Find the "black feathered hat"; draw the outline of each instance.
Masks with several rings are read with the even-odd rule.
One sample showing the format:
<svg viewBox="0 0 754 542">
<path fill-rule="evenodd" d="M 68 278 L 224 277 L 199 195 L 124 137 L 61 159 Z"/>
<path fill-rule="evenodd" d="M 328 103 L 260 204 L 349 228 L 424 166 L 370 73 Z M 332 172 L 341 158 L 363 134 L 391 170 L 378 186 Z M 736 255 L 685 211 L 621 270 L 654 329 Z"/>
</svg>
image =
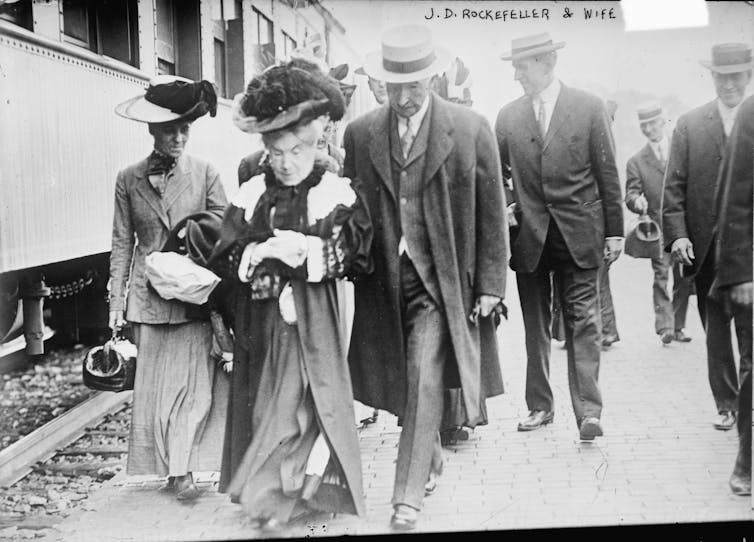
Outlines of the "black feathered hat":
<svg viewBox="0 0 754 542">
<path fill-rule="evenodd" d="M 330 119 L 336 121 L 341 119 L 345 111 L 345 102 L 337 81 L 326 74 L 298 67 L 289 63 L 269 68 L 249 82 L 245 94 L 239 94 L 234 101 L 233 120 L 237 127 L 243 131 L 251 133 L 264 133 L 292 127 L 309 121 L 323 115 L 329 115 Z"/>
<path fill-rule="evenodd" d="M 217 104 L 217 95 L 213 84 L 205 80 L 195 82 L 185 78 L 175 76 L 161 75 L 151 80 L 148 87 L 144 93 L 134 97 L 116 106 L 115 112 L 122 117 L 140 122 L 156 124 L 179 121 L 192 121 L 208 113 L 212 117 L 216 116 Z"/>
</svg>

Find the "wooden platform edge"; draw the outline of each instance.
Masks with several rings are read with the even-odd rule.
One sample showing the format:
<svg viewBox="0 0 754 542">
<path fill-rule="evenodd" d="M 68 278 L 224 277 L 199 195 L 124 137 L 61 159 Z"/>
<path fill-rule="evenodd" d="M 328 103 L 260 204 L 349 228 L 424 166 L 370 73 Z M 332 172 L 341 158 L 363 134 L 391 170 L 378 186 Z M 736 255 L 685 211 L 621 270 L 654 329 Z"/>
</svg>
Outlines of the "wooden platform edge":
<svg viewBox="0 0 754 542">
<path fill-rule="evenodd" d="M 132 400 L 133 391 L 124 392 L 98 392 L 73 408 L 0 451 L 0 487 L 10 487 L 27 474 L 33 464 L 54 454 L 57 449 L 74 441 L 84 432 L 85 428 L 110 413 L 117 411 Z"/>
</svg>

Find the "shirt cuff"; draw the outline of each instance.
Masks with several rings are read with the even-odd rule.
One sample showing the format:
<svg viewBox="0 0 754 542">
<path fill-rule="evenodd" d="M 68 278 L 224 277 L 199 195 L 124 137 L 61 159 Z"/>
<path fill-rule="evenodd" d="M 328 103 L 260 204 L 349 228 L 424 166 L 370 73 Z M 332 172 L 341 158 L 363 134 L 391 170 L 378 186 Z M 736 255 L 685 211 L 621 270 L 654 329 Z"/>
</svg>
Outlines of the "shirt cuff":
<svg viewBox="0 0 754 542">
<path fill-rule="evenodd" d="M 237 273 L 238 273 L 238 277 L 241 282 L 248 283 L 251 269 L 250 263 L 252 255 L 257 243 L 249 243 L 245 248 L 240 259 L 240 261 Z"/>
<path fill-rule="evenodd" d="M 325 271 L 324 251 L 323 248 L 324 242 L 321 238 L 314 236 L 306 236 L 307 254 L 306 260 L 307 274 L 307 282 L 321 282 L 324 277 Z"/>
</svg>

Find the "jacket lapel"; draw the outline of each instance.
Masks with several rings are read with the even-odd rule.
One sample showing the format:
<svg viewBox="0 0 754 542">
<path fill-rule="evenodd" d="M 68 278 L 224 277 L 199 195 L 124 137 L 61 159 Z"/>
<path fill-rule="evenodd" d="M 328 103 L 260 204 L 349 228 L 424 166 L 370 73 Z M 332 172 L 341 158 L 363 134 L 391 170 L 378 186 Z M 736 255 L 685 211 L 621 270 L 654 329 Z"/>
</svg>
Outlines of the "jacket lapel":
<svg viewBox="0 0 754 542">
<path fill-rule="evenodd" d="M 651 147 L 649 143 L 647 143 L 644 148 L 643 154 L 643 158 L 646 163 L 651 166 L 656 168 L 658 171 L 664 175 L 665 169 L 662 164 L 657 157 L 655 153 Z"/>
<path fill-rule="evenodd" d="M 146 174 L 147 161 L 145 158 L 134 171 L 134 177 L 136 177 L 135 190 L 148 204 L 152 209 L 166 228 L 170 230 L 170 224 L 166 209 L 163 204 L 162 200 L 155 190 L 152 186 Z"/>
<path fill-rule="evenodd" d="M 706 116 L 708 120 L 705 124 L 705 128 L 715 143 L 718 151 L 720 155 L 724 154 L 725 142 L 725 136 L 723 122 L 717 107 L 717 102 L 714 100 L 708 104 Z"/>
<path fill-rule="evenodd" d="M 444 163 L 454 146 L 454 142 L 451 136 L 453 129 L 452 123 L 448 114 L 446 107 L 440 98 L 436 96 L 433 91 L 431 98 L 430 109 L 428 112 L 430 123 L 427 127 L 429 133 L 426 142 L 427 155 L 424 173 L 424 180 L 426 182 L 432 179 L 442 163 Z"/>
<path fill-rule="evenodd" d="M 553 112 L 543 144 L 543 151 L 547 148 L 554 136 L 564 123 L 570 117 L 569 96 L 570 98 L 569 89 L 561 83 L 561 89 L 554 108 Z"/>
<path fill-rule="evenodd" d="M 536 121 L 531 97 L 525 95 L 520 99 L 519 106 L 519 123 L 530 135 L 532 142 L 536 141 L 540 147 L 543 145 L 543 140 L 541 136 L 539 128 Z"/>
<path fill-rule="evenodd" d="M 190 185 L 192 181 L 192 176 L 185 155 L 181 155 L 177 161 L 172 175 L 166 186 L 165 193 L 163 199 L 163 204 L 166 211 L 169 210 L 179 197 Z"/>
<path fill-rule="evenodd" d="M 389 119 L 391 110 L 389 105 L 385 104 L 379 111 L 371 127 L 371 141 L 369 151 L 370 158 L 381 180 L 395 202 L 396 196 L 393 186 L 390 163 L 390 139 L 389 135 L 390 125 Z"/>
<path fill-rule="evenodd" d="M 426 152 L 428 145 L 428 134 L 432 110 L 432 99 L 430 98 L 428 109 L 416 135 L 408 156 L 402 167 L 407 167 Z"/>
</svg>

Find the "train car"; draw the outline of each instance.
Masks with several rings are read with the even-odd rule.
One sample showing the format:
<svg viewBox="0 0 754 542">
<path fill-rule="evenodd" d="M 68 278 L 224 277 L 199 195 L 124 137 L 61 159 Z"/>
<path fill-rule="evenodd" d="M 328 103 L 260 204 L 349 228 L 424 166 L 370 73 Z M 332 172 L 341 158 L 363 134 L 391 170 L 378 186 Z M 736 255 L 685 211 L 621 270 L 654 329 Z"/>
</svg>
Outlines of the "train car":
<svg viewBox="0 0 754 542">
<path fill-rule="evenodd" d="M 89 332 L 101 333 L 107 324 L 107 288 L 115 177 L 118 170 L 149 154 L 152 145 L 146 127 L 114 115 L 114 105 L 142 91 L 155 74 L 172 74 L 215 82 L 220 95 L 217 118 L 204 117 L 194 125 L 187 151 L 209 161 L 219 170 L 229 197 L 237 190 L 236 169 L 240 158 L 259 147 L 260 141 L 235 129 L 229 117 L 232 99 L 253 75 L 300 47 L 309 48 L 331 65 L 349 63 L 351 74 L 360 61 L 346 41 L 344 28 L 318 0 L 0 0 L 0 191 L 0 353 L 25 346 L 28 354 L 42 354 L 44 340 L 52 334 L 78 341 Z M 372 104 L 364 97 L 365 85 L 359 85 L 348 113 L 350 119 Z"/>
</svg>

